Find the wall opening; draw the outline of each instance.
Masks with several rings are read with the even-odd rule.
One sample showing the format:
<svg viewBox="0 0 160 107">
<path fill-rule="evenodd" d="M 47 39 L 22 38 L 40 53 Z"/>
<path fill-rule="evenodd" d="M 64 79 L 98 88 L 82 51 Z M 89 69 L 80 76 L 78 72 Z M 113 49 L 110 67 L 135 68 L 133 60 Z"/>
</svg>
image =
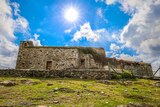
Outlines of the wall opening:
<svg viewBox="0 0 160 107">
<path fill-rule="evenodd" d="M 24 46 L 27 47 L 27 43 L 24 43 Z"/>
<path fill-rule="evenodd" d="M 49 70 L 51 70 L 52 66 L 52 61 L 47 61 L 46 65 L 46 69 Z"/>
<path fill-rule="evenodd" d="M 80 62 L 80 67 L 83 68 L 85 67 L 85 59 L 81 59 Z"/>
</svg>

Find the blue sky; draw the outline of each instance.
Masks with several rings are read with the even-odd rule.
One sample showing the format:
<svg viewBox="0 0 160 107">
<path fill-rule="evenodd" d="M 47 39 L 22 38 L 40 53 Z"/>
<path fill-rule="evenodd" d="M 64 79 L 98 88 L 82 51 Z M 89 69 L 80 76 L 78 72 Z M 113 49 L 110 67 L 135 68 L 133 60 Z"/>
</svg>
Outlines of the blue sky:
<svg viewBox="0 0 160 107">
<path fill-rule="evenodd" d="M 160 0 L 46 0 L 1 0 L 0 3 L 0 57 L 1 59 L 0 64 L 0 68 L 13 67 L 15 66 L 16 58 L 20 41 L 27 40 L 33 41 L 35 45 L 52 46 L 84 46 L 103 47 L 106 51 L 106 57 L 115 57 L 121 59 L 147 62 L 152 64 L 153 69 L 156 70 L 160 63 L 160 56 L 159 58 L 160 50 L 160 28 L 159 30 L 160 24 Z M 78 16 L 74 21 L 69 21 L 65 15 L 70 8 L 71 8 L 77 12 Z M 70 18 L 74 17 L 74 13 L 71 13 Z"/>
<path fill-rule="evenodd" d="M 37 2 L 34 0 L 24 0 L 19 2 L 19 0 L 15 0 L 14 2 L 16 2 L 20 4 L 20 8 L 19 8 L 21 12 L 20 14 L 28 20 L 31 34 L 32 36 L 35 32 L 36 33 L 40 35 L 39 40 L 40 38 L 42 45 L 61 45 L 63 46 L 69 43 L 72 38 L 72 36 L 80 27 L 82 25 L 85 23 L 89 22 L 92 29 L 93 30 L 102 29 L 102 28 L 106 29 L 110 32 L 121 30 L 128 22 L 128 21 L 131 16 L 122 12 L 119 7 L 119 4 L 108 6 L 101 2 L 97 2 L 93 0 L 62 0 L 64 1 L 58 0 L 49 0 L 46 2 L 45 0 L 41 0 Z M 73 23 L 67 21 L 64 17 L 64 13 L 66 9 L 71 7 L 75 7 L 79 13 L 79 19 L 77 19 L 77 22 L 73 22 Z M 104 19 L 97 15 L 97 10 L 101 8 L 103 12 L 102 14 L 107 21 L 106 23 Z M 67 35 L 64 31 L 73 27 L 75 26 L 72 33 Z M 75 45 L 81 45 L 85 46 L 87 44 L 82 44 L 88 42 L 84 39 L 83 39 L 80 44 L 74 43 L 72 44 Z M 19 40 L 23 40 L 26 39 L 22 37 L 16 42 L 19 43 Z M 20 35 L 22 34 L 18 34 L 16 35 Z M 46 41 L 42 41 L 44 39 Z"/>
<path fill-rule="evenodd" d="M 12 2 L 16 2 L 19 3 L 20 7 L 19 8 L 21 12 L 21 16 L 25 17 L 27 20 L 29 24 L 30 32 L 29 30 L 30 35 L 34 35 L 35 33 L 39 35 L 40 35 L 38 39 L 40 40 L 42 45 L 53 46 L 90 46 L 103 47 L 107 50 L 109 50 L 109 46 L 114 41 L 110 41 L 103 43 L 106 45 L 102 45 L 97 43 L 88 42 L 85 38 L 81 38 L 83 39 L 79 41 L 71 41 L 75 32 L 79 30 L 82 25 L 89 22 L 92 30 L 105 29 L 111 34 L 115 32 L 119 32 L 128 22 L 131 15 L 128 14 L 123 12 L 120 8 L 120 4 L 116 3 L 115 5 L 106 5 L 105 3 L 101 2 L 97 2 L 93 0 L 62 0 L 64 1 L 58 0 L 47 0 L 49 1 L 42 0 L 37 2 L 34 0 L 26 0 L 22 1 L 16 0 Z M 71 7 L 75 8 L 78 11 L 79 17 L 75 22 L 70 22 L 65 19 L 64 14 L 66 10 Z M 22 34 L 21 33 L 17 33 L 18 38 L 16 42 L 18 44 L 19 44 L 21 40 L 29 40 L 27 39 L 31 37 L 21 36 Z M 103 18 L 98 15 L 97 13 L 98 9 L 102 11 Z M 72 32 L 68 33 L 64 32 L 68 29 L 72 29 Z M 126 48 L 125 53 L 128 51 Z M 111 36 L 113 35 L 108 35 Z"/>
</svg>

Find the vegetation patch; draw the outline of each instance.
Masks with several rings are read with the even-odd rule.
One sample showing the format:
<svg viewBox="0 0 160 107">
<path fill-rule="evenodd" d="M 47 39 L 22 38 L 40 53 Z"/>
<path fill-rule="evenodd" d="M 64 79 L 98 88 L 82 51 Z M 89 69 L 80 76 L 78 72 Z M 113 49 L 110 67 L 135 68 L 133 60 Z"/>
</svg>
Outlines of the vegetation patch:
<svg viewBox="0 0 160 107">
<path fill-rule="evenodd" d="M 54 92 L 59 91 L 65 93 L 72 93 L 76 92 L 72 89 L 68 88 L 56 88 L 55 87 Z"/>
<path fill-rule="evenodd" d="M 1 76 L 0 81 L 8 81 L 15 80 L 13 81 L 19 85 L 11 86 L 13 87 L 8 87 L 4 86 L 0 87 L 0 106 L 4 106 L 9 107 L 7 106 L 20 107 L 18 106 L 26 107 L 24 106 L 35 107 L 41 105 L 49 106 L 54 107 L 109 107 L 115 107 L 119 105 L 127 105 L 131 103 L 134 104 L 141 104 L 139 105 L 148 104 L 153 105 L 153 107 L 158 107 L 160 104 L 160 88 L 158 87 L 153 86 L 154 83 L 159 82 L 158 81 L 142 79 L 130 80 L 125 79 L 121 80 L 89 80 L 71 79 L 41 78 L 24 78 L 6 77 L 2 77 Z M 24 80 L 35 82 L 39 82 L 39 83 L 35 85 L 31 85 L 25 84 Z M 48 83 L 53 85 L 47 85 Z"/>
<path fill-rule="evenodd" d="M 121 73 L 112 72 L 111 75 L 111 79 L 135 79 L 137 78 L 133 75 L 131 71 L 127 70 L 123 70 L 123 72 Z"/>
<path fill-rule="evenodd" d="M 91 54 L 96 62 L 99 62 L 103 64 L 105 63 L 105 55 L 103 55 L 98 53 L 94 50 L 92 50 L 94 49 L 89 47 L 83 48 L 80 47 L 78 48 L 80 53 L 87 54 Z"/>
</svg>

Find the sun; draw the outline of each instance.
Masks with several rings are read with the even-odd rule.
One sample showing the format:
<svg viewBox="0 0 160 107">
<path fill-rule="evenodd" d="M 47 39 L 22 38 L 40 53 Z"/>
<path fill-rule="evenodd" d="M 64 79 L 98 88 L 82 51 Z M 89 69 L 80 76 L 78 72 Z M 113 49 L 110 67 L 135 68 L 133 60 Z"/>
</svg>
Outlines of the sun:
<svg viewBox="0 0 160 107">
<path fill-rule="evenodd" d="M 65 10 L 65 15 L 64 16 L 67 21 L 71 22 L 75 22 L 78 18 L 78 12 L 75 8 L 71 7 Z"/>
</svg>

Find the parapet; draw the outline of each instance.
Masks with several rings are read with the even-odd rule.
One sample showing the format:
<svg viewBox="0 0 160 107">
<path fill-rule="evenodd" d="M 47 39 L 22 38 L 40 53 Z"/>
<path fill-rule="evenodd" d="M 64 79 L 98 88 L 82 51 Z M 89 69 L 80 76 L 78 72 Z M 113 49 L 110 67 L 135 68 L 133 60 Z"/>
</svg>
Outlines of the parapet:
<svg viewBox="0 0 160 107">
<path fill-rule="evenodd" d="M 29 47 L 34 47 L 34 45 L 32 41 L 21 41 L 20 44 L 20 48 Z"/>
</svg>

